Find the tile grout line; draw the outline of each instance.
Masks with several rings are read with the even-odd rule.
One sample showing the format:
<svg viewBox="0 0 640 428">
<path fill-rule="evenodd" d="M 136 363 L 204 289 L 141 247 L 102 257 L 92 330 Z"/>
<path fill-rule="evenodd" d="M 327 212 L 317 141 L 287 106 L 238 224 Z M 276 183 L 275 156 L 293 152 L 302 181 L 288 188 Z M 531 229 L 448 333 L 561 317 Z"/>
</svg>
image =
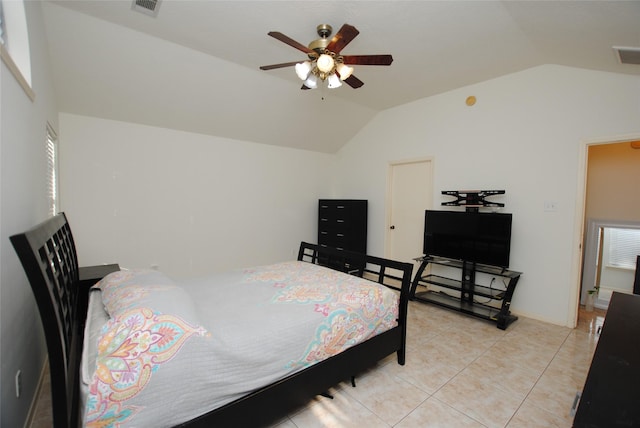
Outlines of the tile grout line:
<svg viewBox="0 0 640 428">
<path fill-rule="evenodd" d="M 569 330 L 562 342 L 558 347 L 553 356 L 537 378 L 536 380 L 525 396 L 522 401 L 513 414 L 509 419 L 505 425 L 505 428 L 509 425 L 515 416 L 522 407 L 529 397 L 531 393 L 535 388 L 544 374 L 549 368 L 552 363 L 567 341 L 573 330 Z M 553 413 L 549 411 L 534 404 L 532 404 L 542 411 L 550 414 L 554 416 L 558 416 Z"/>
</svg>

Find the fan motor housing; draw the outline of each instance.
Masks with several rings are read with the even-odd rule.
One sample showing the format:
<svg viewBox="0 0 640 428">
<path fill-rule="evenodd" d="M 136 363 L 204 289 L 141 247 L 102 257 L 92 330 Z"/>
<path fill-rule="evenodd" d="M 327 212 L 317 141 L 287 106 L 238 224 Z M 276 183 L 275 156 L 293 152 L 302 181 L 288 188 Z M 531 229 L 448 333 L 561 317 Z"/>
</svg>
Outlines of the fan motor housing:
<svg viewBox="0 0 640 428">
<path fill-rule="evenodd" d="M 327 24 L 321 24 L 317 26 L 317 32 L 321 39 L 314 40 L 307 46 L 311 49 L 315 51 L 319 54 L 323 53 L 330 41 L 329 37 L 332 33 L 332 29 L 331 25 Z"/>
</svg>

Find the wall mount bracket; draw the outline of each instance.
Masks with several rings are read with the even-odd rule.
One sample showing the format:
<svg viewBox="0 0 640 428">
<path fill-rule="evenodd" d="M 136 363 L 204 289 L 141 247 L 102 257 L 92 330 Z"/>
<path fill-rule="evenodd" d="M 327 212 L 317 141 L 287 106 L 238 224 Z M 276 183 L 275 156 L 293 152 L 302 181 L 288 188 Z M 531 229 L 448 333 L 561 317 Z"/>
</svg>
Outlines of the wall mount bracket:
<svg viewBox="0 0 640 428">
<path fill-rule="evenodd" d="M 505 194 L 505 190 L 459 190 L 455 191 L 442 191 L 442 195 L 451 196 L 455 197 L 456 199 L 452 201 L 442 202 L 441 206 L 458 206 L 465 207 L 467 212 L 478 212 L 479 208 L 492 207 L 504 207 L 503 203 L 488 201 L 485 198 L 492 196 Z"/>
</svg>

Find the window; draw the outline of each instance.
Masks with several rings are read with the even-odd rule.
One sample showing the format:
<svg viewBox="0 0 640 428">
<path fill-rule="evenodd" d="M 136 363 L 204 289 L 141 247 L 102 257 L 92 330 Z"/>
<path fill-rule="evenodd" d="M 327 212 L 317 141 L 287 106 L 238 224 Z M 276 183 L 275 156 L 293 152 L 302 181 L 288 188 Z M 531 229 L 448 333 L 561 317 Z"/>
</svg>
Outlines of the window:
<svg viewBox="0 0 640 428">
<path fill-rule="evenodd" d="M 609 266 L 635 270 L 637 256 L 640 255 L 640 229 L 631 229 L 611 228 L 610 232 L 609 249 L 610 247 Z"/>
<path fill-rule="evenodd" d="M 0 56 L 7 67 L 23 89 L 29 98 L 33 101 L 35 96 L 31 86 L 31 73 L 30 52 L 25 9 L 25 5 L 23 0 L 0 0 Z"/>
<path fill-rule="evenodd" d="M 0 44 L 5 45 L 6 43 L 6 37 L 5 22 L 3 10 L 3 3 L 4 2 L 0 1 Z"/>
<path fill-rule="evenodd" d="M 58 211 L 58 175 L 57 171 L 58 163 L 58 159 L 57 136 L 51 125 L 47 123 L 46 132 L 46 145 L 47 167 L 47 192 L 49 211 L 49 215 L 54 216 Z"/>
</svg>

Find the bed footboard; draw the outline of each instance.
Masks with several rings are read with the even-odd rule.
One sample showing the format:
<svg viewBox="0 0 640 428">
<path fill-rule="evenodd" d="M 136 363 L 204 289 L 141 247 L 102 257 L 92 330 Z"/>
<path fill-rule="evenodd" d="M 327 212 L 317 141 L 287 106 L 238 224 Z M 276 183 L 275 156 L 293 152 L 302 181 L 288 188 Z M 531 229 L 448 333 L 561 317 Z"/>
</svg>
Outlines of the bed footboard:
<svg viewBox="0 0 640 428">
<path fill-rule="evenodd" d="M 413 268 L 413 264 L 358 253 L 321 246 L 305 242 L 301 242 L 298 254 L 298 260 L 326 266 L 337 270 L 341 270 L 354 275 L 377 282 L 393 289 L 400 291 L 400 298 L 398 326 L 400 330 L 401 338 L 400 347 L 397 351 L 399 364 L 404 365 L 405 361 L 406 335 L 406 325 L 410 286 Z"/>
</svg>

